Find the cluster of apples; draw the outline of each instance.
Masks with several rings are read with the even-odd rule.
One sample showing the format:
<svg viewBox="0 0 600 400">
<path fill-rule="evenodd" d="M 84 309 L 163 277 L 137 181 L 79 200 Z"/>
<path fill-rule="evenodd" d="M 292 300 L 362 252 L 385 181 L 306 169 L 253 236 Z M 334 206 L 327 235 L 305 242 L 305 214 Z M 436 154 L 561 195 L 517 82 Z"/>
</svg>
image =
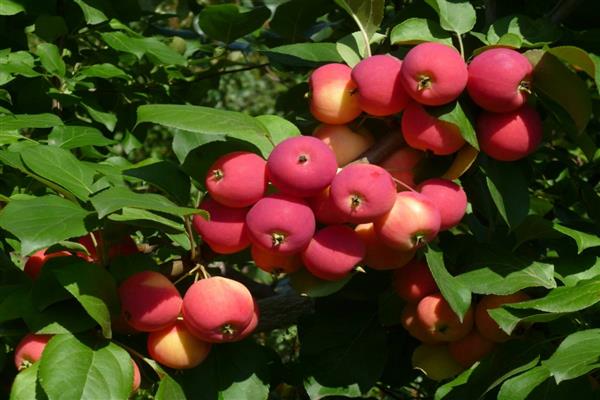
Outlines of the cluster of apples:
<svg viewBox="0 0 600 400">
<path fill-rule="evenodd" d="M 413 363 L 427 372 L 431 378 L 439 380 L 448 378 L 471 366 L 491 352 L 497 343 L 505 342 L 510 338 L 489 315 L 488 310 L 507 304 L 527 300 L 528 296 L 522 292 L 506 295 L 486 295 L 468 309 L 461 321 L 441 294 L 427 264 L 422 261 L 413 261 L 394 272 L 393 285 L 395 291 L 406 303 L 401 316 L 401 323 L 408 333 L 423 343 L 413 353 Z"/>
<path fill-rule="evenodd" d="M 375 55 L 362 60 L 353 69 L 343 64 L 327 64 L 315 70 L 310 77 L 309 83 L 311 91 L 311 111 L 314 117 L 325 124 L 339 125 L 348 124 L 363 113 L 378 117 L 391 116 L 402 112 L 401 122 L 402 134 L 406 143 L 412 148 L 431 152 L 436 155 L 450 155 L 466 144 L 457 126 L 435 117 L 435 110 L 429 107 L 442 106 L 455 100 L 466 90 L 472 101 L 482 109 L 477 118 L 476 129 L 481 150 L 489 156 L 500 161 L 514 161 L 527 156 L 538 147 L 542 139 L 542 123 L 537 111 L 525 103 L 531 91 L 532 66 L 525 56 L 514 50 L 505 48 L 488 49 L 475 56 L 467 66 L 456 49 L 450 46 L 433 42 L 418 44 L 408 52 L 403 61 L 391 55 Z"/>
</svg>

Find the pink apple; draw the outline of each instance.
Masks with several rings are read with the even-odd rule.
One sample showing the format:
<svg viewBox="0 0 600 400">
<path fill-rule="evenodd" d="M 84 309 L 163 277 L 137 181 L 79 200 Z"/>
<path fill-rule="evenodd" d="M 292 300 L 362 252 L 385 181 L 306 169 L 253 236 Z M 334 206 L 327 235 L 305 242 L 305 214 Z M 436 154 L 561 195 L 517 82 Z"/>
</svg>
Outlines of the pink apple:
<svg viewBox="0 0 600 400">
<path fill-rule="evenodd" d="M 210 197 L 204 199 L 198 207 L 208 212 L 210 216 L 209 220 L 204 219 L 202 215 L 195 215 L 193 219 L 193 225 L 196 231 L 212 250 L 220 254 L 229 254 L 236 253 L 244 249 L 250 245 L 250 240 L 248 236 L 245 221 L 249 208 L 234 208 L 222 205 Z"/>
<path fill-rule="evenodd" d="M 467 197 L 462 187 L 449 180 L 439 178 L 435 178 L 424 181 L 418 187 L 419 192 L 429 198 L 437 207 L 440 212 L 441 220 L 440 230 L 447 230 L 459 224 L 465 214 L 467 206 Z"/>
<path fill-rule="evenodd" d="M 359 105 L 356 84 L 351 77 L 351 68 L 343 64 L 332 63 L 324 65 L 316 69 L 309 78 L 310 95 L 310 109 L 313 116 L 321 122 L 336 125 L 349 123 L 361 114 L 361 110 Z"/>
</svg>

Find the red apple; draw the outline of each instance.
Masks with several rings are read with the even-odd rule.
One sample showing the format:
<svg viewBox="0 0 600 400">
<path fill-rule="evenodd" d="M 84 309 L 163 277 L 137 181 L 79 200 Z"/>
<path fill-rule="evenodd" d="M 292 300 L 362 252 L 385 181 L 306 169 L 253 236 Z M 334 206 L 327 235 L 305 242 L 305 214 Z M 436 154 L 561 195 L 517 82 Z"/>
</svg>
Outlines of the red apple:
<svg viewBox="0 0 600 400">
<path fill-rule="evenodd" d="M 377 234 L 386 244 L 394 248 L 406 251 L 410 251 L 422 246 L 436 237 L 439 231 L 441 220 L 439 210 L 428 198 L 421 194 L 415 192 L 408 191 L 397 193 L 395 202 L 391 210 L 374 222 L 374 227 Z"/>
<path fill-rule="evenodd" d="M 491 112 L 508 112 L 516 110 L 526 102 L 531 86 L 533 67 L 526 57 L 514 50 L 505 48 L 494 48 L 485 51 L 474 57 L 468 67 L 468 76 L 467 90 L 471 99 L 481 107 Z"/>
<path fill-rule="evenodd" d="M 132 327 L 139 331 L 150 332 L 162 329 L 172 324 L 178 317 L 181 309 L 182 299 L 177 289 L 170 280 L 160 273 L 152 271 L 144 271 L 132 275 L 119 286 L 119 295 L 121 302 L 121 311 L 124 318 Z"/>
<path fill-rule="evenodd" d="M 217 159 L 209 169 L 206 176 L 205 182 L 207 190 L 212 198 L 223 205 L 236 208 L 244 208 L 252 205 L 262 198 L 266 191 L 268 182 L 266 168 L 266 161 L 256 154 L 242 151 L 238 151 L 224 155 Z"/>
<path fill-rule="evenodd" d="M 30 366 L 41 358 L 44 348 L 52 337 L 52 335 L 46 335 L 29 333 L 24 337 L 21 340 L 18 344 L 15 350 L 14 361 L 17 370 L 21 370 Z"/>
<path fill-rule="evenodd" d="M 379 165 L 390 173 L 395 179 L 403 184 L 397 183 L 397 187 L 398 191 L 402 191 L 407 190 L 406 185 L 415 189 L 416 185 L 414 180 L 415 176 L 415 170 L 420 161 L 424 158 L 425 153 L 407 146 L 399 149 L 394 152 L 383 161 Z"/>
<path fill-rule="evenodd" d="M 419 320 L 423 325 L 431 338 L 442 341 L 451 342 L 465 337 L 471 330 L 473 326 L 473 310 L 470 306 L 464 317 L 462 323 L 460 320 L 440 293 L 425 296 L 420 300 L 417 307 L 417 316 Z"/>
<path fill-rule="evenodd" d="M 250 242 L 245 221 L 249 210 L 248 208 L 234 208 L 222 205 L 213 199 L 206 196 L 198 207 L 205 210 L 209 213 L 210 218 L 207 221 L 202 215 L 195 215 L 193 219 L 193 225 L 196 231 L 214 252 L 221 254 L 230 254 L 239 252 L 249 246 Z"/>
<path fill-rule="evenodd" d="M 339 210 L 335 206 L 331 197 L 330 185 L 321 192 L 319 194 L 308 199 L 310 206 L 314 213 L 317 222 L 329 225 L 341 224 L 346 222 L 346 216 Z"/>
<path fill-rule="evenodd" d="M 252 259 L 257 267 L 269 273 L 277 273 L 281 272 L 286 273 L 291 273 L 299 270 L 302 266 L 301 260 L 298 254 L 288 255 L 265 249 L 259 246 L 253 245 L 251 248 L 251 253 Z"/>
<path fill-rule="evenodd" d="M 333 63 L 327 64 L 316 69 L 309 78 L 310 95 L 310 109 L 313 116 L 321 122 L 329 124 L 345 124 L 350 122 L 360 115 L 361 111 L 358 101 L 358 96 L 356 92 L 356 84 L 351 77 L 351 68 L 346 65 Z"/>
<path fill-rule="evenodd" d="M 403 267 L 395 271 L 393 277 L 393 286 L 396 292 L 401 298 L 410 303 L 417 303 L 423 298 L 428 295 L 437 293 L 439 290 L 426 262 L 419 260 L 413 260 Z"/>
<path fill-rule="evenodd" d="M 415 250 L 409 251 L 403 251 L 392 248 L 383 243 L 374 230 L 373 223 L 360 224 L 355 227 L 355 231 L 366 246 L 366 251 L 364 259 L 364 263 L 370 268 L 377 270 L 388 270 L 402 267 L 408 263 L 415 255 Z"/>
<path fill-rule="evenodd" d="M 435 178 L 424 181 L 420 184 L 417 191 L 429 198 L 437 207 L 440 212 L 441 219 L 440 230 L 446 230 L 458 225 L 465 214 L 467 206 L 467 197 L 462 187 L 449 180 L 443 179 Z"/>
<path fill-rule="evenodd" d="M 480 334 L 487 339 L 498 343 L 507 341 L 510 337 L 507 333 L 502 330 L 489 314 L 488 310 L 498 308 L 505 304 L 515 303 L 525 301 L 529 299 L 529 296 L 522 292 L 518 292 L 508 295 L 488 295 L 483 297 L 476 306 L 475 313 L 475 323 Z"/>
<path fill-rule="evenodd" d="M 281 194 L 274 194 L 259 200 L 250 210 L 247 215 L 246 220 L 250 239 L 253 244 L 284 254 L 292 254 L 300 252 L 310 241 L 315 231 L 315 219 L 312 210 L 304 200 Z"/>
<path fill-rule="evenodd" d="M 147 344 L 147 348 L 150 355 L 157 362 L 165 366 L 176 369 L 188 369 L 193 368 L 199 365 L 205 360 L 209 353 L 211 348 L 211 344 L 199 339 L 192 334 L 183 321 L 179 320 L 172 324 L 158 331 L 153 332 L 148 335 Z"/>
<path fill-rule="evenodd" d="M 456 99 L 462 92 L 466 86 L 468 78 L 467 67 L 460 54 L 454 47 L 434 42 L 428 42 L 417 45 L 406 54 L 403 64 L 400 79 L 406 91 L 413 99 L 422 104 L 434 106 L 448 103 Z"/>
<path fill-rule="evenodd" d="M 474 328 L 469 334 L 461 339 L 449 343 L 449 350 L 452 357 L 461 365 L 465 368 L 470 368 L 475 363 L 483 359 L 487 355 L 492 352 L 495 346 L 495 343 L 485 338 Z"/>
<path fill-rule="evenodd" d="M 24 266 L 24 271 L 31 279 L 35 280 L 39 275 L 44 264 L 50 259 L 58 257 L 71 256 L 71 254 L 67 251 L 60 251 L 46 254 L 46 248 L 41 250 L 37 251 L 30 256 Z"/>
</svg>

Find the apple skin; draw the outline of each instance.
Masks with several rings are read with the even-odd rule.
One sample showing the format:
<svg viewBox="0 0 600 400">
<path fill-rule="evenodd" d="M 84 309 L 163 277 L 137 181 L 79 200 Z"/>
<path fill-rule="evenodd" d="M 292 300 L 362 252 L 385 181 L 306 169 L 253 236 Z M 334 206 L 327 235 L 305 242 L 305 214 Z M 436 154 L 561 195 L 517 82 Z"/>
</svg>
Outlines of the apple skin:
<svg viewBox="0 0 600 400">
<path fill-rule="evenodd" d="M 91 236 L 92 234 L 99 248 L 106 246 L 102 231 L 94 231 L 85 236 L 80 237 L 77 241 L 87 249 L 89 256 L 83 253 L 79 253 L 76 255 L 90 262 L 102 264 L 105 260 L 102 259 L 102 255 L 98 253 Z M 139 253 L 137 245 L 130 236 L 123 236 L 118 241 L 111 243 L 107 253 L 108 261 L 120 256 L 126 256 Z"/>
<path fill-rule="evenodd" d="M 315 231 L 316 224 L 314 214 L 307 202 L 302 199 L 282 194 L 274 194 L 265 197 L 257 202 L 249 211 L 246 218 L 249 236 L 252 243 L 265 249 L 289 255 L 300 252 L 310 241 Z"/>
<path fill-rule="evenodd" d="M 449 155 L 459 150 L 465 143 L 459 129 L 456 125 L 440 120 L 431 115 L 420 105 L 414 102 L 408 105 L 402 116 L 401 124 L 403 136 L 407 144 L 413 148 L 424 151 L 428 150 L 437 155 Z"/>
<path fill-rule="evenodd" d="M 459 364 L 465 368 L 470 368 L 475 363 L 483 359 L 487 355 L 492 352 L 495 346 L 495 343 L 487 339 L 480 334 L 477 329 L 473 329 L 468 335 L 460 339 L 449 343 L 448 347 L 451 355 Z"/>
<path fill-rule="evenodd" d="M 394 289 L 398 296 L 409 303 L 417 303 L 426 296 L 439 292 L 438 287 L 432 275 L 426 262 L 421 260 L 413 260 L 402 268 L 394 271 L 392 280 Z"/>
<path fill-rule="evenodd" d="M 14 355 L 14 362 L 16 367 L 19 371 L 28 367 L 32 364 L 38 361 L 41 357 L 45 347 L 53 335 L 37 334 L 30 333 L 23 337 L 16 347 Z"/>
<path fill-rule="evenodd" d="M 364 257 L 366 248 L 363 242 L 353 229 L 344 225 L 330 225 L 318 231 L 312 239 L 306 248 L 301 254 L 302 260 L 307 270 L 312 274 L 322 279 L 332 281 L 342 279 L 348 275 L 352 270 Z"/>
<path fill-rule="evenodd" d="M 255 311 L 255 303 L 249 290 L 242 283 L 223 277 L 212 277 L 195 282 L 190 286 L 184 296 L 182 310 L 184 322 L 192 334 L 202 340 L 208 342 L 217 343 L 237 341 L 242 339 L 242 334 L 252 321 Z"/>
<path fill-rule="evenodd" d="M 360 108 L 365 112 L 374 116 L 387 116 L 395 114 L 403 110 L 409 100 L 409 96 L 406 93 L 400 82 L 400 75 L 403 65 L 402 61 L 395 57 L 390 55 L 374 55 L 359 62 L 352 70 L 352 78 L 356 83 L 358 90 L 358 96 Z"/>
<path fill-rule="evenodd" d="M 250 208 L 234 208 L 223 205 L 219 203 L 214 199 L 206 196 L 198 207 L 208 212 L 210 216 L 208 222 L 202 215 L 194 215 L 193 220 L 193 226 L 196 232 L 201 236 L 203 241 L 215 252 L 221 254 L 231 254 L 236 253 L 248 247 L 250 243 L 246 225 L 246 217 Z"/>
<path fill-rule="evenodd" d="M 211 197 L 222 205 L 235 208 L 243 208 L 251 206 L 259 200 L 266 192 L 268 183 L 266 167 L 266 161 L 256 154 L 242 151 L 238 151 L 223 155 L 217 159 L 209 169 L 206 175 L 205 182 L 206 187 Z"/>
<path fill-rule="evenodd" d="M 132 393 L 137 391 L 139 388 L 141 384 L 141 376 L 139 368 L 136 362 L 132 359 L 131 360 L 133 367 L 133 376 Z"/>
<path fill-rule="evenodd" d="M 493 112 L 508 112 L 516 110 L 526 102 L 531 86 L 533 67 L 527 58 L 515 50 L 504 48 L 495 48 L 484 51 L 473 58 L 468 67 L 468 76 L 467 90 L 472 100 L 483 109 Z"/>
<path fill-rule="evenodd" d="M 488 313 L 488 310 L 500 307 L 505 304 L 515 303 L 525 301 L 529 299 L 529 296 L 522 292 L 518 292 L 508 295 L 488 295 L 481 298 L 475 309 L 475 324 L 480 334 L 487 339 L 497 343 L 505 342 L 510 339 L 509 335 L 501 329 Z"/>
<path fill-rule="evenodd" d="M 348 125 L 332 125 L 322 124 L 315 129 L 313 136 L 321 140 L 332 150 L 336 157 L 337 164 L 340 168 L 355 160 L 374 144 L 374 138 L 366 129 L 352 130 Z"/>
<path fill-rule="evenodd" d="M 441 217 L 438 209 L 428 198 L 421 194 L 416 192 L 405 191 L 397 193 L 395 202 L 391 210 L 379 218 L 374 221 L 374 227 L 377 234 L 387 246 L 406 251 L 414 250 L 433 240 L 437 235 L 440 227 Z"/>
<path fill-rule="evenodd" d="M 310 98 L 310 110 L 315 119 L 323 123 L 337 125 L 349 123 L 360 115 L 362 111 L 359 105 L 358 96 L 356 92 L 357 87 L 351 76 L 352 69 L 345 64 L 332 63 L 321 66 L 314 71 L 309 78 Z"/>
<path fill-rule="evenodd" d="M 251 335 L 255 330 L 257 328 L 260 317 L 260 312 L 258 302 L 254 299 L 253 298 L 254 305 L 254 309 L 250 323 L 243 329 L 239 336 L 239 340 L 241 340 Z"/>
<path fill-rule="evenodd" d="M 472 307 L 469 308 L 461 322 L 448 303 L 440 293 L 430 295 L 426 296 L 420 300 L 417 306 L 417 316 L 419 320 L 423 325 L 431 338 L 441 341 L 449 342 L 461 339 L 467 335 L 473 327 L 473 311 Z"/>
<path fill-rule="evenodd" d="M 265 249 L 259 246 L 253 245 L 251 248 L 251 256 L 256 266 L 266 272 L 271 273 L 292 273 L 298 270 L 302 267 L 302 263 L 299 254 L 287 255 Z"/>
<path fill-rule="evenodd" d="M 377 270 L 388 270 L 401 268 L 407 264 L 414 257 L 416 250 L 410 251 L 403 251 L 392 248 L 384 244 L 379 238 L 374 230 L 373 223 L 360 224 L 355 227 L 355 231 L 362 240 L 366 247 L 364 262 L 369 268 Z"/>
<path fill-rule="evenodd" d="M 468 79 L 468 71 L 466 65 L 458 51 L 453 47 L 433 42 L 426 42 L 413 47 L 406 55 L 403 62 L 400 80 L 406 92 L 416 101 L 422 104 L 433 106 L 446 104 L 456 99 L 465 89 Z"/>
<path fill-rule="evenodd" d="M 355 163 L 345 167 L 336 175 L 331 184 L 331 196 L 334 206 L 345 216 L 347 221 L 354 223 L 362 223 L 369 222 L 389 211 L 395 202 L 396 186 L 390 174 L 382 168 L 374 164 Z"/>
<path fill-rule="evenodd" d="M 319 193 L 319 194 L 308 199 L 310 206 L 314 213 L 317 222 L 328 225 L 332 225 L 345 223 L 347 218 L 338 208 L 336 208 L 331 197 L 331 186 L 329 186 Z"/>
<path fill-rule="evenodd" d="M 428 332 L 426 328 L 417 317 L 417 303 L 407 303 L 404 307 L 402 311 L 401 318 L 401 324 L 408 332 L 412 336 L 423 343 L 430 344 L 440 343 L 440 341 L 432 337 Z"/>
<path fill-rule="evenodd" d="M 126 279 L 119 287 L 118 291 L 121 303 L 121 312 L 126 322 L 138 331 L 149 332 L 160 330 L 172 324 L 177 318 L 181 312 L 182 299 L 177 289 L 170 280 L 160 273 L 152 271 L 144 271 L 135 274 Z"/>
<path fill-rule="evenodd" d="M 35 280 L 39 275 L 44 264 L 50 259 L 58 257 L 71 256 L 71 254 L 67 251 L 60 251 L 46 254 L 47 249 L 43 249 L 37 251 L 30 256 L 29 257 L 24 266 L 24 271 L 31 279 Z"/>
<path fill-rule="evenodd" d="M 439 209 L 441 218 L 440 231 L 447 230 L 458 225 L 464 216 L 467 208 L 467 196 L 461 186 L 449 180 L 438 178 L 434 178 L 425 181 L 420 184 L 418 188 L 419 192 L 429 198 Z"/>
<path fill-rule="evenodd" d="M 541 143 L 543 134 L 542 122 L 538 113 L 535 109 L 525 104 L 524 106 L 512 112 L 504 113 L 482 112 L 477 120 L 477 130 L 480 147 L 483 152 L 492 158 L 501 161 L 515 161 L 523 158 L 534 152 Z"/>
<path fill-rule="evenodd" d="M 199 339 L 192 334 L 183 321 L 177 320 L 173 324 L 162 329 L 149 334 L 147 340 L 147 346 L 148 352 L 152 358 L 159 363 L 170 368 L 179 369 L 188 369 L 193 368 L 199 365 L 205 360 L 209 353 L 211 348 L 211 344 Z"/>
<path fill-rule="evenodd" d="M 298 197 L 308 197 L 316 195 L 330 184 L 337 172 L 336 156 L 327 145 L 317 138 L 309 136 L 296 136 L 283 141 L 274 148 L 267 161 L 267 170 L 270 181 L 282 193 Z"/>
<path fill-rule="evenodd" d="M 414 180 L 415 176 L 415 169 L 419 163 L 424 158 L 425 153 L 407 146 L 397 150 L 380 163 L 380 166 L 390 173 L 393 177 L 395 179 L 403 183 L 404 185 L 397 183 L 397 190 L 402 191 L 407 190 L 406 185 L 412 188 L 417 187 Z"/>
<path fill-rule="evenodd" d="M 413 367 L 422 370 L 426 376 L 435 381 L 439 381 L 447 379 L 459 374 L 464 368 L 453 359 L 448 349 L 448 345 L 444 344 L 423 344 L 415 349 L 412 356 L 412 363 Z"/>
</svg>

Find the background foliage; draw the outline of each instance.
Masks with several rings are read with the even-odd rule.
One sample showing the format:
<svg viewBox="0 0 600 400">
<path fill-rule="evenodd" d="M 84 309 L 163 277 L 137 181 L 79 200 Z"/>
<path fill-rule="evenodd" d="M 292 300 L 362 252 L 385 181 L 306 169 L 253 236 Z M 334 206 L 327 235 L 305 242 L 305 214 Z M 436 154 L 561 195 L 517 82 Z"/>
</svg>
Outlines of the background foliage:
<svg viewBox="0 0 600 400">
<path fill-rule="evenodd" d="M 130 349 L 145 353 L 143 340 L 113 333 L 110 318 L 118 308 L 115 286 L 127 276 L 142 269 L 157 269 L 186 256 L 190 247 L 184 223 L 194 213 L 206 169 L 215 158 L 234 149 L 249 149 L 265 156 L 284 137 L 310 132 L 316 124 L 308 111 L 306 78 L 313 67 L 329 62 L 355 64 L 370 51 L 401 56 L 415 43 L 434 40 L 464 48 L 466 57 L 498 44 L 520 49 L 535 63 L 535 101 L 544 114 L 544 145 L 531 158 L 510 165 L 481 156 L 461 180 L 472 206 L 460 227 L 444 234 L 425 254 L 443 292 L 458 313 L 464 312 L 472 300 L 483 294 L 508 294 L 524 288 L 535 299 L 496 310 L 493 317 L 509 332 L 521 321 L 536 322 L 524 337 L 501 346 L 493 355 L 444 385 L 431 382 L 410 366 L 410 356 L 417 343 L 398 324 L 402 303 L 391 294 L 389 273 L 369 271 L 336 285 L 313 284 L 307 292 L 315 298 L 314 309 L 290 327 L 265 331 L 241 343 L 218 346 L 202 366 L 182 373 L 163 370 L 150 360 L 141 364 L 144 384 L 137 398 L 252 399 L 318 399 L 333 395 L 359 398 L 534 399 L 593 398 L 600 352 L 598 305 L 600 301 L 600 118 L 600 10 L 595 1 L 460 1 L 248 0 L 225 4 L 215 1 L 3 0 L 0 5 L 0 360 L 3 393 L 15 399 L 127 397 L 130 379 L 124 371 Z M 21 272 L 24 257 L 43 247 L 78 249 L 72 239 L 98 229 L 107 232 L 109 242 L 127 233 L 148 246 L 144 254 L 119 258 L 104 270 L 79 261 L 52 260 L 35 284 Z M 17 375 L 11 362 L 13 345 L 28 331 L 57 334 L 39 363 Z M 275 281 L 252 268 L 247 255 L 226 260 L 235 270 L 281 294 L 302 286 L 302 275 Z M 443 117 L 459 125 L 465 138 L 476 146 L 471 123 L 461 110 L 449 110 Z M 437 159 L 424 164 L 422 176 L 432 175 L 451 160 Z M 381 121 L 369 120 L 376 133 Z"/>
</svg>

